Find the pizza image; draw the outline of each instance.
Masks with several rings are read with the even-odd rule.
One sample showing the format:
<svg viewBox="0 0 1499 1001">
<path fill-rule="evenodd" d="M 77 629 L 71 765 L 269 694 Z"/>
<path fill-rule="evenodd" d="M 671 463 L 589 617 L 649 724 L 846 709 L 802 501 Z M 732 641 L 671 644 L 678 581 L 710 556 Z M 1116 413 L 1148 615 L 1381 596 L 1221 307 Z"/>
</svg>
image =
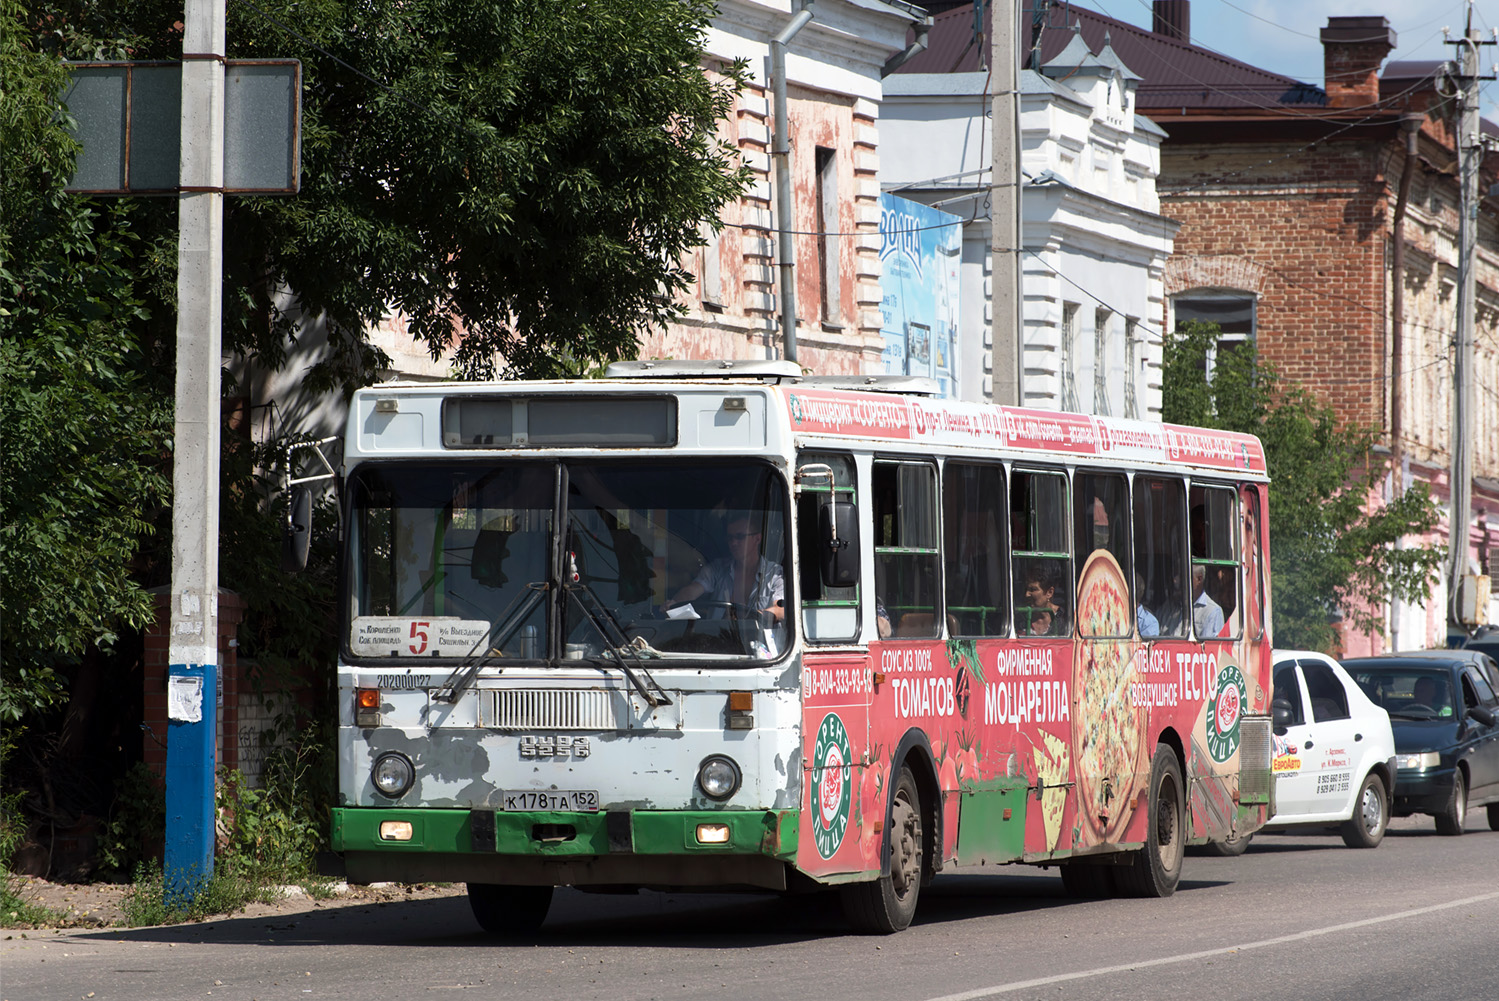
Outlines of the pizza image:
<svg viewBox="0 0 1499 1001">
<path fill-rule="evenodd" d="M 1041 731 L 1043 745 L 1033 747 L 1037 778 L 1037 785 L 1041 790 L 1040 801 L 1046 839 L 1046 851 L 1056 850 L 1066 798 L 1069 767 L 1069 755 L 1067 742 L 1047 732 Z"/>
<path fill-rule="evenodd" d="M 1078 639 L 1074 661 L 1072 723 L 1081 834 L 1086 844 L 1119 841 L 1130 816 L 1145 745 L 1144 711 L 1134 704 L 1129 685 L 1134 679 L 1135 619 L 1124 574 L 1110 552 L 1097 549 L 1085 562 L 1077 592 Z"/>
</svg>

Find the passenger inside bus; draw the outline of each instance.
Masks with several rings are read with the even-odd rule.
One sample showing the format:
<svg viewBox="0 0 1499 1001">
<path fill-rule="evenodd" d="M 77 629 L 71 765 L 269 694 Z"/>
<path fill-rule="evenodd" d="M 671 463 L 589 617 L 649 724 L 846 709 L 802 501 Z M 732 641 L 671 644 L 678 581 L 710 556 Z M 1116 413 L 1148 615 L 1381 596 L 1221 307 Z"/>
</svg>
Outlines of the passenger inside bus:
<svg viewBox="0 0 1499 1001">
<path fill-rule="evenodd" d="M 711 605 L 708 617 L 745 617 L 746 612 L 758 615 L 766 625 L 778 625 L 784 620 L 784 574 L 781 565 L 761 555 L 762 531 L 748 514 L 734 514 L 724 523 L 728 555 L 705 564 L 692 581 L 679 590 L 665 605 L 670 608 L 700 600 Z"/>
<path fill-rule="evenodd" d="M 1016 626 L 1020 635 L 1038 635 L 1061 636 L 1071 632 L 1065 613 L 1057 601 L 1059 584 L 1057 565 L 1051 561 L 1038 560 L 1030 563 L 1021 573 L 1021 602 L 1016 609 Z"/>
</svg>

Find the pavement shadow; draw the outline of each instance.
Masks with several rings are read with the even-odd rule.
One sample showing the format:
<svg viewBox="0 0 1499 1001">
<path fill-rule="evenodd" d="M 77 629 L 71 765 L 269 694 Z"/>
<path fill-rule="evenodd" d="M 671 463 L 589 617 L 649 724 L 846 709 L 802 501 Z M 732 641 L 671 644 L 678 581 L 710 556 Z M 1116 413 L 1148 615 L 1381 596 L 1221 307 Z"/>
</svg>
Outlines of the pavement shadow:
<svg viewBox="0 0 1499 1001">
<path fill-rule="evenodd" d="M 101 940 L 170 944 L 210 943 L 267 947 L 308 946 L 465 947 L 621 947 L 669 945 L 687 949 L 759 948 L 854 935 L 844 918 L 836 890 L 796 895 L 655 892 L 593 894 L 564 888 L 557 891 L 546 923 L 536 936 L 496 939 L 478 929 L 465 896 L 341 905 L 333 903 L 302 912 L 262 916 L 237 916 L 183 925 L 70 932 L 69 937 L 78 941 Z M 1068 896 L 1055 870 L 997 867 L 990 873 L 969 868 L 941 875 L 924 888 L 914 927 L 1025 914 L 1060 907 L 1116 907 L 1151 906 L 1153 901 L 1121 899 L 1083 900 Z M 1178 893 L 1223 886 L 1222 880 L 1183 879 Z"/>
</svg>

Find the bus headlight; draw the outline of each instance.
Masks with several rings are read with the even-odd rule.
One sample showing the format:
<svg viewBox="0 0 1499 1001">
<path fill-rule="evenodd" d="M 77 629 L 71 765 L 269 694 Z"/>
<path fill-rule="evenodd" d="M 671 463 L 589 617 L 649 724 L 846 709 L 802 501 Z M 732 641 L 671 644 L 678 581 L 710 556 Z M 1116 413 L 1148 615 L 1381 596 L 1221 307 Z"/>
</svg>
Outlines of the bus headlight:
<svg viewBox="0 0 1499 1001">
<path fill-rule="evenodd" d="M 407 756 L 399 752 L 386 752 L 376 759 L 371 774 L 373 783 L 378 791 L 388 798 L 395 799 L 405 794 L 414 782 L 414 766 Z"/>
<path fill-rule="evenodd" d="M 732 759 L 721 755 L 714 755 L 707 758 L 701 763 L 698 773 L 698 784 L 705 794 L 714 799 L 725 800 L 734 794 L 739 787 L 741 780 L 740 769 Z"/>
</svg>

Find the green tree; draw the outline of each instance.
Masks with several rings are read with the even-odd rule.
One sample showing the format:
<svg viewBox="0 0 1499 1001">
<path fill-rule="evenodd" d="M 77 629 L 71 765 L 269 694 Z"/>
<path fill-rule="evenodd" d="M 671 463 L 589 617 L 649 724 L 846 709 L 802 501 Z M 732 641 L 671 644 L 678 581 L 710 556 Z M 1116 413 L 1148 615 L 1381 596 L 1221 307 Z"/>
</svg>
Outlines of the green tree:
<svg viewBox="0 0 1499 1001">
<path fill-rule="evenodd" d="M 1333 613 L 1341 612 L 1355 631 L 1373 633 L 1383 629 L 1378 610 L 1390 599 L 1418 600 L 1426 596 L 1443 557 L 1434 547 L 1397 544 L 1432 529 L 1439 513 L 1424 484 L 1419 483 L 1384 504 L 1374 503 L 1375 487 L 1385 470 L 1372 451 L 1378 437 L 1374 429 L 1341 424 L 1333 410 L 1259 358 L 1252 346 L 1218 352 L 1210 377 L 1205 375 L 1208 350 L 1221 334 L 1217 325 L 1192 322 L 1167 338 L 1164 363 L 1163 419 L 1170 422 L 1252 433 L 1263 441 L 1271 482 L 1268 511 L 1273 602 L 1273 637 L 1279 647 L 1327 650 L 1334 644 Z"/>
<path fill-rule="evenodd" d="M 139 578 L 137 556 L 169 488 L 162 464 L 170 431 L 170 408 L 145 388 L 148 360 L 127 332 L 149 316 L 129 263 L 141 253 L 141 239 L 120 210 L 103 209 L 63 193 L 77 150 L 57 112 L 65 76 L 61 64 L 27 46 L 18 0 L 0 0 L 0 208 L 0 426 L 3 430 L 3 473 L 0 477 L 0 664 L 0 720 L 13 721 L 29 710 L 53 705 L 64 697 L 64 671 L 91 648 L 109 646 L 123 629 L 141 627 L 151 615 L 150 599 Z"/>
<path fill-rule="evenodd" d="M 297 196 L 225 199 L 225 348 L 265 368 L 282 367 L 314 324 L 329 341 L 303 382 L 312 390 L 345 391 L 371 380 L 387 361 L 366 333 L 395 308 L 434 357 L 453 348 L 466 376 L 574 374 L 634 353 L 640 335 L 674 315 L 673 297 L 692 280 L 680 263 L 724 205 L 746 190 L 749 172 L 716 133 L 746 76 L 743 64 L 704 73 L 702 43 L 715 7 L 707 0 L 603 0 L 585 5 L 493 0 L 235 0 L 228 8 L 227 50 L 232 58 L 286 57 L 303 63 L 302 190 Z M 63 59 L 177 59 L 182 51 L 181 0 L 0 0 L 4 5 L 4 180 L 0 252 L 4 379 L 3 444 L 5 683 L 0 714 L 54 703 L 65 687 L 58 667 L 148 618 L 147 587 L 168 584 L 165 548 L 174 352 L 176 204 L 170 199 L 89 200 L 63 194 L 76 149 L 65 131 Z M 276 667 L 332 658 L 327 602 L 312 593 L 317 575 L 285 587 L 273 554 L 280 522 L 245 439 L 225 431 L 221 583 L 250 599 L 244 651 Z"/>
<path fill-rule="evenodd" d="M 434 358 L 453 348 L 466 377 L 565 375 L 582 364 L 633 357 L 640 337 L 678 313 L 673 296 L 691 285 L 682 257 L 702 242 L 701 227 L 747 188 L 751 174 L 717 132 L 746 76 L 742 63 L 704 74 L 702 45 L 715 8 L 711 0 L 605 0 L 584 4 L 504 0 L 239 0 L 228 7 L 227 48 L 230 58 L 298 58 L 303 71 L 302 190 L 296 197 L 231 197 L 226 208 L 226 343 L 274 369 L 284 361 L 304 316 L 321 320 L 330 348 L 310 377 L 318 389 L 366 382 L 388 360 L 366 340 L 369 328 L 397 308 Z M 176 59 L 181 53 L 180 0 L 41 0 L 36 21 L 39 42 L 75 59 L 99 48 L 98 38 L 120 39 L 137 59 Z"/>
</svg>

